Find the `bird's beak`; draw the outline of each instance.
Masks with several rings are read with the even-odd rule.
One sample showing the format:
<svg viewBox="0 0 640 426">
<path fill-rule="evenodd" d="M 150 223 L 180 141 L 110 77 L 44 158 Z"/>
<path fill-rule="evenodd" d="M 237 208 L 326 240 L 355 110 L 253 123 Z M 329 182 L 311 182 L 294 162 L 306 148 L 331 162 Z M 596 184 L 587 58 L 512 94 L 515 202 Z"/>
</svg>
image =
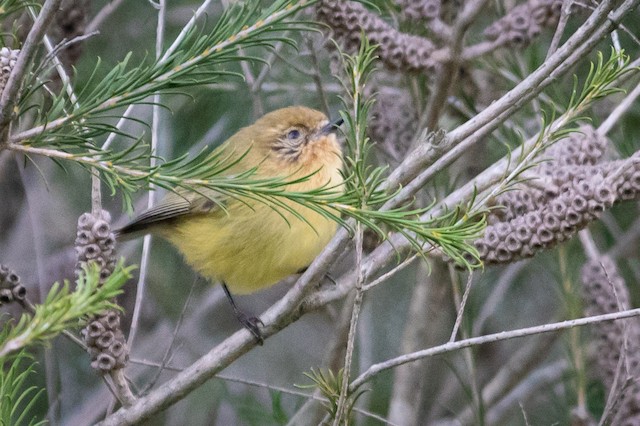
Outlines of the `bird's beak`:
<svg viewBox="0 0 640 426">
<path fill-rule="evenodd" d="M 342 125 L 344 121 L 342 117 L 340 117 L 332 121 L 320 129 L 320 134 L 325 135 L 331 133 L 335 133 L 339 127 L 340 126 Z"/>
</svg>

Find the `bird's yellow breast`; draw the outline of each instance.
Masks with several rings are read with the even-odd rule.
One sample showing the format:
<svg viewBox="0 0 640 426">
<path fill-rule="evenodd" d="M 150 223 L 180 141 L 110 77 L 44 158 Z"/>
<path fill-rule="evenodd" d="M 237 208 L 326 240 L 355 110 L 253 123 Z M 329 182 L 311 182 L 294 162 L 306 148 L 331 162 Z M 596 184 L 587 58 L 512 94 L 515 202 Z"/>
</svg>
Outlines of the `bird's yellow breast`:
<svg viewBox="0 0 640 426">
<path fill-rule="evenodd" d="M 184 255 L 187 262 L 203 275 L 214 280 L 223 281 L 233 293 L 242 294 L 251 293 L 274 284 L 285 277 L 295 273 L 308 266 L 330 240 L 336 231 L 336 223 L 305 207 L 291 201 L 285 200 L 288 205 L 306 218 L 307 223 L 281 207 L 276 211 L 268 205 L 253 201 L 250 207 L 240 201 L 233 201 L 227 207 L 227 213 L 220 211 L 191 218 L 177 224 L 176 231 L 166 236 Z M 332 160 L 308 180 L 289 187 L 290 191 L 304 191 L 317 188 L 325 184 L 336 185 L 342 181 L 339 171 L 340 161 L 336 156 L 336 161 Z"/>
</svg>

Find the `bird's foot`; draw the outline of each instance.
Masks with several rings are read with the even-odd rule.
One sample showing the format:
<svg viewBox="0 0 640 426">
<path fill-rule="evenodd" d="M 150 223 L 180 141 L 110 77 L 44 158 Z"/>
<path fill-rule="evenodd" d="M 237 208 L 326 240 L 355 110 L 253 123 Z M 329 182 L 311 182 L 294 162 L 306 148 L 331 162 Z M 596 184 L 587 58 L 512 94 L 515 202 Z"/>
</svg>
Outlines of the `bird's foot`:
<svg viewBox="0 0 640 426">
<path fill-rule="evenodd" d="M 264 323 L 257 317 L 248 315 L 241 311 L 236 311 L 235 313 L 238 320 L 249 332 L 251 332 L 256 339 L 259 345 L 263 345 L 264 339 L 261 331 L 259 326 L 264 326 Z"/>
</svg>

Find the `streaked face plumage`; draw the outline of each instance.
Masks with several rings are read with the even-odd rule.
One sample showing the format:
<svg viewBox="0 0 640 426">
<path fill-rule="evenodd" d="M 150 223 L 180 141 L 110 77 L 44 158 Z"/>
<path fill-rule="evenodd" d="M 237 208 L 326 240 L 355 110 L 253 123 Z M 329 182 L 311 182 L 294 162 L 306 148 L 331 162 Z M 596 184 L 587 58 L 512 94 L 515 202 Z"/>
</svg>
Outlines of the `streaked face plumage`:
<svg viewBox="0 0 640 426">
<path fill-rule="evenodd" d="M 340 155 L 340 148 L 334 133 L 337 129 L 332 126 L 326 116 L 318 111 L 303 107 L 290 107 L 278 110 L 266 115 L 255 123 L 256 128 L 264 130 L 262 134 L 256 135 L 258 143 L 264 153 L 277 162 L 284 168 L 297 167 L 302 167 L 306 169 L 319 168 L 323 166 L 325 162 L 333 163 L 336 157 Z"/>
</svg>

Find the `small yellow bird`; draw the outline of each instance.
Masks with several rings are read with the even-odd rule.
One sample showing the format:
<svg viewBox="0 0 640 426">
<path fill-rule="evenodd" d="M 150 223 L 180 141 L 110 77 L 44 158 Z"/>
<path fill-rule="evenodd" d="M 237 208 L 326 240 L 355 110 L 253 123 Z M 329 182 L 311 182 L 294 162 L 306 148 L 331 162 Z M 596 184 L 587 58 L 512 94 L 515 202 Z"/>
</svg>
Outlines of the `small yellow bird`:
<svg viewBox="0 0 640 426">
<path fill-rule="evenodd" d="M 302 271 L 309 265 L 329 241 L 336 231 L 336 223 L 305 207 L 286 199 L 281 200 L 304 217 L 306 223 L 282 207 L 276 211 L 266 204 L 248 199 L 238 200 L 204 188 L 199 194 L 179 189 L 174 193 L 170 193 L 159 203 L 116 232 L 117 236 L 129 237 L 147 233 L 159 235 L 174 244 L 182 253 L 189 264 L 205 277 L 221 282 L 238 319 L 261 343 L 262 339 L 258 326 L 261 320 L 245 315 L 236 305 L 230 293 L 247 294 L 275 284 L 285 277 Z M 309 191 L 325 186 L 340 188 L 343 180 L 341 173 L 342 155 L 335 133 L 342 120 L 330 122 L 322 112 L 300 106 L 292 106 L 268 113 L 249 126 L 241 129 L 214 151 L 222 150 L 221 157 L 237 162 L 224 173 L 230 175 L 256 168 L 255 179 L 280 177 L 290 181 L 311 175 L 307 180 L 286 186 L 287 191 Z"/>
</svg>

